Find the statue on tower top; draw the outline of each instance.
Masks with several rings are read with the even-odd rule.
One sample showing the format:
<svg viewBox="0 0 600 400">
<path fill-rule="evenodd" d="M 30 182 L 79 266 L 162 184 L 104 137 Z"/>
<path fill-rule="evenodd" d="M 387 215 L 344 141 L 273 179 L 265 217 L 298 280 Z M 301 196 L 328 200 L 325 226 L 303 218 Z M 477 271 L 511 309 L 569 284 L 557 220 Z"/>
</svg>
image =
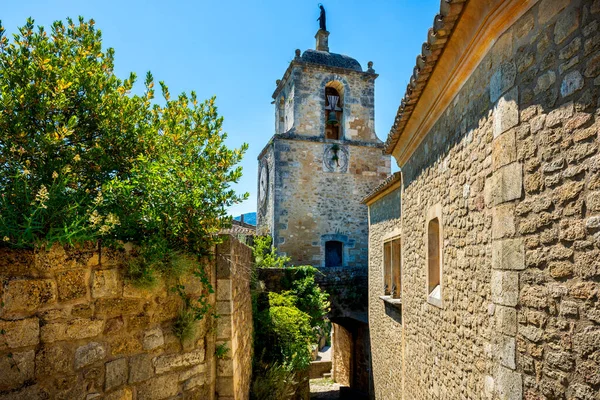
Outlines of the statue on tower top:
<svg viewBox="0 0 600 400">
<path fill-rule="evenodd" d="M 321 30 L 327 31 L 326 26 L 326 13 L 324 8 L 322 4 L 320 2 L 319 4 L 320 12 L 320 16 L 317 20 L 319 21 Z"/>
</svg>

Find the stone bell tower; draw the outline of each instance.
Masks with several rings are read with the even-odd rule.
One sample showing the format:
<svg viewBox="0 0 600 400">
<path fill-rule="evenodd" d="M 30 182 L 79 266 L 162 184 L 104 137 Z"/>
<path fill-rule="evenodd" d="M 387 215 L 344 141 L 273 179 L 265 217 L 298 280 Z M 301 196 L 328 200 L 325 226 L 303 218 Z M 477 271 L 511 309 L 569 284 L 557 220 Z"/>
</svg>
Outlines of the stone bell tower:
<svg viewBox="0 0 600 400">
<path fill-rule="evenodd" d="M 365 72 L 357 60 L 347 56 L 330 52 L 328 43 L 329 33 L 324 26 L 324 9 L 321 9 L 321 28 L 316 35 L 316 50 L 297 51 L 273 94 L 275 109 L 275 133 L 259 155 L 257 222 L 258 233 L 271 235 L 279 252 L 290 257 L 293 265 L 312 265 L 320 269 L 319 283 L 330 295 L 331 307 L 330 318 L 333 324 L 334 377 L 338 382 L 368 392 L 368 368 L 369 362 L 367 312 L 368 224 L 367 207 L 360 201 L 390 174 L 390 158 L 382 153 L 383 145 L 374 132 L 374 86 L 377 75 L 370 61 Z M 348 348 L 336 352 L 336 342 Z"/>
<path fill-rule="evenodd" d="M 374 83 L 377 76 L 370 61 L 365 72 L 356 60 L 347 56 L 329 52 L 328 40 L 329 32 L 321 29 L 316 33 L 316 50 L 296 51 L 295 57 L 278 83 L 273 96 L 275 107 L 275 133 L 259 156 L 259 179 L 257 213 L 258 233 L 271 235 L 279 251 L 291 257 L 295 265 L 311 265 L 324 268 L 366 268 L 368 233 L 367 209 L 360 200 L 390 173 L 390 159 L 382 154 L 383 143 L 377 138 L 374 128 Z"/>
</svg>

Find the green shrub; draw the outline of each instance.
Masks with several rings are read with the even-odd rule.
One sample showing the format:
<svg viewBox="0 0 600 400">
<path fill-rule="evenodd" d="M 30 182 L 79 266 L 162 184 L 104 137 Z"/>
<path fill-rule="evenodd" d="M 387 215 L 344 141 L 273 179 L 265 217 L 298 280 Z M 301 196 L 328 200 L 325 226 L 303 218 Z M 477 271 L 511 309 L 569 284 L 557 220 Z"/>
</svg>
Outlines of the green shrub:
<svg viewBox="0 0 600 400">
<path fill-rule="evenodd" d="M 258 236 L 254 238 L 253 253 L 255 265 L 258 268 L 284 268 L 291 259 L 289 257 L 279 256 L 276 249 L 272 244 L 272 238 L 269 236 Z"/>
<path fill-rule="evenodd" d="M 222 118 L 218 116 L 214 99 L 198 101 L 194 92 L 172 99 L 166 85 L 160 82 L 164 105 L 154 102 L 154 78 L 148 72 L 143 95 L 130 95 L 137 77 L 134 73 L 122 81 L 114 73 L 114 49 L 103 49 L 101 35 L 93 20 L 85 21 L 81 17 L 77 23 L 69 19 L 66 24 L 56 21 L 48 31 L 28 20 L 10 42 L 0 27 L 0 141 L 0 243 L 14 247 L 32 247 L 39 244 L 67 243 L 101 239 L 105 243 L 120 241 L 154 245 L 157 241 L 170 250 L 204 254 L 213 241 L 212 236 L 230 221 L 226 216 L 227 207 L 245 198 L 234 193 L 230 186 L 241 177 L 241 167 L 236 167 L 247 147 L 230 150 L 224 144 L 226 136 L 222 131 Z M 151 274 L 137 266 L 132 269 L 146 279 Z"/>
<path fill-rule="evenodd" d="M 255 373 L 253 377 L 251 392 L 251 399 L 256 400 L 271 400 L 290 399 L 294 396 L 298 382 L 295 379 L 295 373 L 285 366 L 278 364 L 264 365 L 260 369 L 255 369 Z"/>
</svg>

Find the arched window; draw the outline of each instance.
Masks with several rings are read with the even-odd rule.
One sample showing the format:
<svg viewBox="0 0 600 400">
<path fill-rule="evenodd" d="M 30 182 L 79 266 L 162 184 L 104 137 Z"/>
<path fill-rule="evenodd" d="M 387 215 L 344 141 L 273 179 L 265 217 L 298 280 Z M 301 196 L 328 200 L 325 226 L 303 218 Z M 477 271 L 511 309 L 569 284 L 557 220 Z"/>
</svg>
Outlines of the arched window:
<svg viewBox="0 0 600 400">
<path fill-rule="evenodd" d="M 339 140 L 342 138 L 343 114 L 343 85 L 339 82 L 334 82 L 327 83 L 325 90 L 325 138 L 328 139 Z"/>
<path fill-rule="evenodd" d="M 343 243 L 339 241 L 332 240 L 325 242 L 325 267 L 339 267 L 343 265 Z"/>
</svg>

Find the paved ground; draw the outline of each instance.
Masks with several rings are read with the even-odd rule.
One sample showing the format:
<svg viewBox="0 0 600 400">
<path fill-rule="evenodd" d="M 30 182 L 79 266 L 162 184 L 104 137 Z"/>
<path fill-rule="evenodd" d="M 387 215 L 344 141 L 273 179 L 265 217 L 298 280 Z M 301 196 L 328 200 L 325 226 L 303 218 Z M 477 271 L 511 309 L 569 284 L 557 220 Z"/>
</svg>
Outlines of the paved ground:
<svg viewBox="0 0 600 400">
<path fill-rule="evenodd" d="M 311 391 L 310 399 L 315 400 L 335 400 L 339 399 L 339 384 L 335 383 L 329 378 L 323 378 L 317 379 L 310 380 L 310 393 Z"/>
</svg>

